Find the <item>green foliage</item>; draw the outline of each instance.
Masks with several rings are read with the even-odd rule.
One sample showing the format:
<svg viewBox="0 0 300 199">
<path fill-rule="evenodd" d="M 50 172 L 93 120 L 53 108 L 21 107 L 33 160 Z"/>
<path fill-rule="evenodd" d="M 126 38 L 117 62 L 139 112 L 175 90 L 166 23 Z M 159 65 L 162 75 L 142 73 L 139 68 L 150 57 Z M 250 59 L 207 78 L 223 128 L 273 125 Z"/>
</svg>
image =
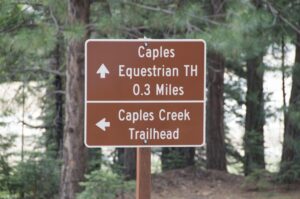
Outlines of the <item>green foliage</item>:
<svg viewBox="0 0 300 199">
<path fill-rule="evenodd" d="M 251 57 L 257 55 L 265 51 L 265 48 L 272 42 L 269 38 L 269 34 L 271 30 L 272 19 L 270 14 L 265 10 L 259 10 L 254 7 L 249 1 L 237 1 L 228 8 L 226 18 L 224 23 L 218 25 L 204 33 L 203 36 L 206 40 L 208 44 L 208 47 L 222 53 L 229 61 L 236 60 L 245 60 L 245 58 Z"/>
<path fill-rule="evenodd" d="M 15 135 L 10 135 L 4 136 L 0 135 L 0 195 L 1 197 L 1 192 L 5 193 L 12 189 L 12 188 L 9 182 L 11 177 L 12 167 L 9 163 L 9 158 L 14 154 L 11 152 L 10 151 L 13 146 L 13 143 L 16 137 Z"/>
<path fill-rule="evenodd" d="M 197 1 L 167 1 L 165 2 L 157 0 L 153 1 L 148 0 L 144 1 L 134 1 L 130 0 L 122 1 L 115 1 L 111 0 L 106 3 L 96 4 L 92 6 L 92 13 L 102 13 L 100 18 L 97 14 L 91 17 L 94 27 L 98 35 L 92 35 L 92 37 L 102 36 L 109 38 L 142 38 L 145 36 L 151 38 L 194 38 L 193 33 L 201 30 L 199 27 L 208 19 L 202 18 L 204 14 L 202 2 Z"/>
<path fill-rule="evenodd" d="M 94 149 L 89 149 L 88 152 L 89 161 L 88 162 L 88 170 L 87 168 L 88 172 L 86 173 L 92 172 L 90 171 L 101 169 L 103 164 L 105 164 L 105 161 L 101 159 L 103 158 L 102 149 L 98 149 L 96 148 Z"/>
<path fill-rule="evenodd" d="M 281 170 L 278 174 L 277 177 L 277 181 L 281 183 L 290 183 L 299 182 L 300 180 L 300 140 L 292 138 L 288 136 L 286 136 L 285 139 L 286 144 L 289 148 L 289 156 L 292 151 L 292 154 L 293 158 L 289 161 L 283 161 L 281 164 Z"/>
<path fill-rule="evenodd" d="M 63 34 L 64 32 L 64 37 L 68 40 L 78 40 L 83 37 L 81 36 L 84 35 L 85 31 L 85 26 L 82 24 L 71 24 L 73 25 L 66 26 L 64 31 Z"/>
<path fill-rule="evenodd" d="M 34 29 L 24 29 L 19 31 L 15 36 L 12 41 L 12 46 L 14 50 L 19 51 L 25 52 L 30 55 L 35 56 L 43 56 L 49 52 L 54 47 L 55 43 L 55 32 L 52 27 L 47 26 L 39 25 L 39 27 Z M 30 46 L 30 48 L 27 47 Z"/>
<path fill-rule="evenodd" d="M 71 31 L 74 31 L 73 35 L 80 34 L 77 30 L 77 27 L 64 27 L 61 25 L 65 23 L 67 12 L 67 4 L 65 1 L 43 0 L 33 0 L 12 2 L 9 0 L 2 0 L 0 6 L 1 15 L 0 16 L 0 63 L 2 70 L 0 70 L 0 81 L 3 82 L 12 81 L 33 80 L 40 81 L 46 79 L 49 74 L 50 73 L 46 72 L 49 68 L 49 59 L 57 42 L 57 36 L 58 32 L 66 31 L 66 35 L 72 35 Z M 61 44 L 64 44 L 63 40 L 60 40 Z"/>
<path fill-rule="evenodd" d="M 23 194 L 25 199 L 32 199 L 30 198 L 43 199 L 47 198 L 49 199 L 53 199 L 57 198 L 58 191 L 59 185 L 59 176 L 60 166 L 57 160 L 48 157 L 43 155 L 42 153 L 36 152 L 37 153 L 32 153 L 29 159 L 19 163 L 15 168 L 10 180 L 10 184 L 12 188 L 13 195 L 17 195 L 19 197 Z"/>
<path fill-rule="evenodd" d="M 265 170 L 256 169 L 258 170 L 254 170 L 249 176 L 247 176 L 245 181 L 242 185 L 243 188 L 248 190 L 252 190 L 263 191 L 270 189 L 272 186 L 271 180 L 273 179 L 272 175 Z"/>
<path fill-rule="evenodd" d="M 184 159 L 177 150 L 172 150 L 172 152 L 165 155 L 162 158 L 164 162 L 165 163 L 161 166 L 164 167 L 161 169 L 165 170 L 169 170 L 173 169 L 182 168 L 185 166 L 185 161 Z"/>
<path fill-rule="evenodd" d="M 87 181 L 81 183 L 81 184 L 85 189 L 84 191 L 79 194 L 78 195 L 77 199 L 114 199 L 116 196 L 129 191 L 133 191 L 135 186 L 133 182 L 128 182 L 123 180 L 122 176 L 119 175 L 108 170 L 96 170 L 85 176 L 87 180 Z"/>
<path fill-rule="evenodd" d="M 292 183 L 299 182 L 300 176 L 300 161 L 298 160 L 299 161 L 287 162 L 283 163 L 282 168 L 283 166 L 284 170 L 278 174 L 277 178 L 275 179 L 280 183 Z"/>
<path fill-rule="evenodd" d="M 162 170 L 167 170 L 184 168 L 189 166 L 193 166 L 195 162 L 194 163 L 194 159 L 195 153 L 194 148 L 190 148 L 186 147 L 187 148 L 163 148 L 162 151 L 161 159 L 162 163 Z"/>
<path fill-rule="evenodd" d="M 0 33 L 5 32 L 3 31 L 9 32 L 13 32 L 19 27 L 27 20 L 29 20 L 31 16 L 29 15 L 24 15 L 24 12 L 26 12 L 26 8 L 24 11 L 20 5 L 11 3 L 10 2 L 6 0 L 2 0 L 0 6 L 0 10 L 1 14 L 0 19 Z"/>
</svg>

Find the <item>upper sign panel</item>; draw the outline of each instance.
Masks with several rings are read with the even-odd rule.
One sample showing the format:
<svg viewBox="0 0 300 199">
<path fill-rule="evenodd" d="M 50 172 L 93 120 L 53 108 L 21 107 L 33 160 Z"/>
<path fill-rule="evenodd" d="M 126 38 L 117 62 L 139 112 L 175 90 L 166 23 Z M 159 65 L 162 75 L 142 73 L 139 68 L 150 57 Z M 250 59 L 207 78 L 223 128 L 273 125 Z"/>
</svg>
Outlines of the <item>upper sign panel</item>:
<svg viewBox="0 0 300 199">
<path fill-rule="evenodd" d="M 86 43 L 86 64 L 88 67 L 86 80 L 87 88 L 87 101 L 112 100 L 150 100 L 204 100 L 205 82 L 204 83 L 205 65 L 205 43 L 201 40 L 132 40 L 88 40 Z"/>
</svg>

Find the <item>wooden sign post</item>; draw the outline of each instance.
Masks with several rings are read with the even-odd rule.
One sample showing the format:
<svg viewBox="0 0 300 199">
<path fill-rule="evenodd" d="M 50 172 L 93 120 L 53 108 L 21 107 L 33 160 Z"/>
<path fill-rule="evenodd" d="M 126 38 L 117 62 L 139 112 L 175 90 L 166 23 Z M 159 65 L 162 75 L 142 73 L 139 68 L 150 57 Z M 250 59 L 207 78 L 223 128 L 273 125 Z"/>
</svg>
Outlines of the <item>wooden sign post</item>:
<svg viewBox="0 0 300 199">
<path fill-rule="evenodd" d="M 137 152 L 137 199 L 150 199 L 151 183 L 150 175 L 151 159 L 150 147 L 199 147 L 205 143 L 205 78 L 206 48 L 204 40 L 160 40 L 144 39 L 142 40 L 87 40 L 85 46 L 85 145 L 90 148 L 96 148 L 108 146 L 119 147 L 138 147 Z"/>
<path fill-rule="evenodd" d="M 151 148 L 137 148 L 137 162 L 136 185 L 136 199 L 150 199 L 151 197 Z"/>
</svg>

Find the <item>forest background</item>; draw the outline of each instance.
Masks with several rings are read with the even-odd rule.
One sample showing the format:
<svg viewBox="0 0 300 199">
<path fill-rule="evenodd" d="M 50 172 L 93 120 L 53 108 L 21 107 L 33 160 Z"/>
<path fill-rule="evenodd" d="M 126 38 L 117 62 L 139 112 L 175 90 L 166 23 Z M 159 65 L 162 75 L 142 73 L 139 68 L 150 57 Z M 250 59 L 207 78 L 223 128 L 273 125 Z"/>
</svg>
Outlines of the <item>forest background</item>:
<svg viewBox="0 0 300 199">
<path fill-rule="evenodd" d="M 299 185 L 300 171 L 300 4 L 298 0 L 151 0 L 70 0 L 66 1 L 44 0 L 0 0 L 0 171 L 0 198 L 72 199 L 79 198 L 130 198 L 133 192 L 136 168 L 135 163 L 136 149 L 112 148 L 89 149 L 84 146 L 83 138 L 84 60 L 84 42 L 90 38 L 110 38 L 135 39 L 139 38 L 168 39 L 173 38 L 204 39 L 207 44 L 207 85 L 206 146 L 202 148 L 156 148 L 152 149 L 153 165 L 152 172 L 161 177 L 169 172 L 193 174 L 193 172 L 212 173 L 226 175 L 226 182 L 234 175 L 240 179 L 238 189 L 272 193 L 287 187 L 284 192 L 291 192 L 293 186 Z M 205 192 L 201 187 L 195 188 L 200 198 L 218 198 Z M 191 180 L 202 180 L 207 178 L 195 175 Z M 256 198 L 258 197 L 240 195 L 236 198 Z"/>
</svg>

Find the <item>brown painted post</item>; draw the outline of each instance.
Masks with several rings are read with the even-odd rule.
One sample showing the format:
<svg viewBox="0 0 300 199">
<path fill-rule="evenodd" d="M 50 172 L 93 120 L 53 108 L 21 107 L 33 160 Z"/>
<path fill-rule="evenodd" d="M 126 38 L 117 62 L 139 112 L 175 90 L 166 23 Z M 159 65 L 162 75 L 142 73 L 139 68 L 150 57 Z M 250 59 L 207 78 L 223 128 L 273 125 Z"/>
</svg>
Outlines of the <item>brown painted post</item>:
<svg viewBox="0 0 300 199">
<path fill-rule="evenodd" d="M 150 147 L 148 148 L 137 148 L 137 166 L 136 185 L 136 199 L 150 199 L 151 197 L 151 149 Z"/>
</svg>

